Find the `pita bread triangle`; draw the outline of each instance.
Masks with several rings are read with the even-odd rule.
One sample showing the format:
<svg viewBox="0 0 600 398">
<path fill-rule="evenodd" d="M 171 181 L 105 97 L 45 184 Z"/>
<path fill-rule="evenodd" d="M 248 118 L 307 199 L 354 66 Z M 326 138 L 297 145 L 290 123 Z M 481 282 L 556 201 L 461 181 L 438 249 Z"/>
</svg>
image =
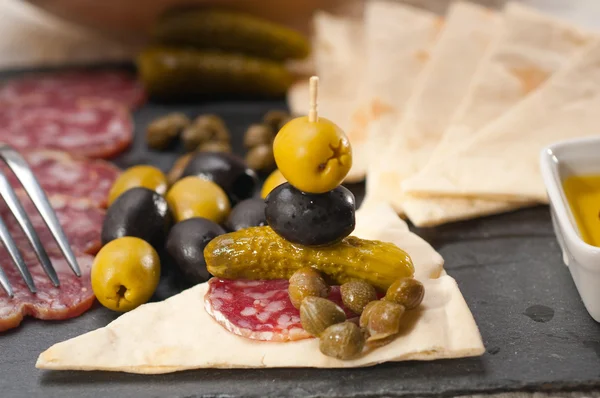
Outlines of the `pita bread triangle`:
<svg viewBox="0 0 600 398">
<path fill-rule="evenodd" d="M 466 2 L 456 2 L 449 8 L 445 23 L 431 52 L 430 59 L 418 79 L 415 88 L 406 105 L 401 119 L 396 125 L 388 127 L 392 132 L 386 145 L 372 160 L 368 171 L 366 204 L 389 201 L 397 211 L 401 212 L 402 195 L 400 189 L 401 181 L 419 171 L 426 163 L 455 112 L 457 106 L 466 94 L 471 81 L 492 40 L 496 37 L 500 27 L 500 19 L 496 13 L 486 8 Z"/>
<path fill-rule="evenodd" d="M 389 237 L 414 256 L 414 262 L 426 290 L 424 302 L 418 309 L 408 313 L 403 331 L 393 342 L 386 346 L 375 349 L 354 360 L 342 361 L 322 355 L 318 348 L 318 340 L 310 339 L 285 343 L 264 342 L 243 338 L 225 330 L 204 310 L 204 296 L 208 290 L 205 282 L 162 302 L 146 304 L 122 316 L 107 326 L 55 345 L 40 355 L 36 366 L 43 369 L 66 370 L 102 370 L 152 374 L 202 368 L 312 367 L 333 368 L 368 366 L 388 361 L 425 360 L 482 355 L 484 348 L 476 324 L 454 280 L 443 271 L 441 257 L 425 242 L 409 231 L 405 223 L 397 217 L 390 207 L 382 206 L 357 212 L 357 236 L 377 234 Z M 373 220 L 381 220 L 383 227 L 373 228 Z M 408 240 L 414 240 L 407 246 L 418 245 L 418 250 L 401 244 Z M 426 277 L 435 274 L 435 278 Z"/>
<path fill-rule="evenodd" d="M 504 29 L 499 39 L 492 47 L 476 74 L 468 93 L 453 118 L 453 122 L 445 132 L 429 163 L 425 168 L 436 167 L 436 162 L 445 155 L 452 152 L 463 143 L 473 136 L 477 130 L 505 112 L 533 91 L 557 70 L 567 64 L 570 58 L 598 36 L 519 4 L 511 3 L 506 8 L 504 14 Z M 461 198 L 432 195 L 428 197 L 419 197 L 406 192 L 403 198 L 403 210 L 416 226 L 433 226 L 448 222 L 461 220 L 508 211 L 538 203 L 525 198 L 505 200 L 485 198 Z"/>
<path fill-rule="evenodd" d="M 441 194 L 451 196 L 517 199 L 525 198 L 541 202 L 547 201 L 538 163 L 539 153 L 543 147 L 552 143 L 570 138 L 597 135 L 600 122 L 600 40 L 596 40 L 538 89 L 502 116 L 484 128 L 462 147 L 421 173 L 418 177 L 405 182 L 404 186 L 407 191 L 417 194 Z"/>
</svg>

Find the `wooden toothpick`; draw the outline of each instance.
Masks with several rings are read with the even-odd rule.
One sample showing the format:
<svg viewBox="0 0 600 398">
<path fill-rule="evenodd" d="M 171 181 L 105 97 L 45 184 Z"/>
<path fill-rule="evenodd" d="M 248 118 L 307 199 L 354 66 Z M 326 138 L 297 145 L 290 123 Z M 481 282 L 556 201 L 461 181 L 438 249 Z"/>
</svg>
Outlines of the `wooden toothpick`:
<svg viewBox="0 0 600 398">
<path fill-rule="evenodd" d="M 318 84 L 319 78 L 316 76 L 312 76 L 309 81 L 309 96 L 310 100 L 309 105 L 309 111 L 308 116 L 309 122 L 318 122 L 318 100 L 317 102 L 318 94 Z"/>
</svg>

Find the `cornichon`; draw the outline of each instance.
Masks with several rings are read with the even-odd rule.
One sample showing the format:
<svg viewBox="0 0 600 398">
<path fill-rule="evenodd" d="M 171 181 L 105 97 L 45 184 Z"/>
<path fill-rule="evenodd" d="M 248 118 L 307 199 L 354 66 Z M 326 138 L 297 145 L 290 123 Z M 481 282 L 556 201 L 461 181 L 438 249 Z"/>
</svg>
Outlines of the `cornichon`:
<svg viewBox="0 0 600 398">
<path fill-rule="evenodd" d="M 138 57 L 138 72 L 147 92 L 152 98 L 164 100 L 194 99 L 213 94 L 234 94 L 272 96 L 280 96 L 284 94 L 292 82 L 293 78 L 283 65 L 275 62 L 236 54 L 229 54 L 217 52 L 204 52 L 188 49 L 173 49 L 158 47 L 145 49 Z"/>
<path fill-rule="evenodd" d="M 235 52 L 282 61 L 290 58 L 295 59 L 304 58 L 309 54 L 310 48 L 308 40 L 300 33 L 275 23 L 242 13 L 210 9 L 200 9 L 198 10 L 181 10 L 165 14 L 154 27 L 152 34 L 153 41 L 160 44 L 192 46 L 199 48 Z"/>
<path fill-rule="evenodd" d="M 208 270 L 213 276 L 229 279 L 289 279 L 296 270 L 309 265 L 325 274 L 334 284 L 341 284 L 356 279 L 363 280 L 384 291 L 397 279 L 414 275 L 414 267 L 408 254 L 393 244 L 384 242 L 365 240 L 350 236 L 335 244 L 324 247 L 309 247 L 297 245 L 284 240 L 269 227 L 265 226 L 245 229 L 219 236 L 211 241 L 206 247 L 204 253 Z"/>
</svg>

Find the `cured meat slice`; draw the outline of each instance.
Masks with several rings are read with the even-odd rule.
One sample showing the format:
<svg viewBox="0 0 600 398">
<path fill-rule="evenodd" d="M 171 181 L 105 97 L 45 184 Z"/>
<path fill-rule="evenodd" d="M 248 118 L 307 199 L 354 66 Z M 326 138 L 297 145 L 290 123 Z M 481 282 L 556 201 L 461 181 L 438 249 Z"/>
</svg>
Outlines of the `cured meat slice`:
<svg viewBox="0 0 600 398">
<path fill-rule="evenodd" d="M 294 307 L 289 299 L 288 290 L 289 284 L 288 280 L 231 280 L 212 278 L 209 282 L 209 289 L 205 297 L 205 309 L 215 320 L 230 332 L 251 339 L 278 342 L 294 341 L 313 337 L 301 327 L 299 310 Z M 342 304 L 339 286 L 333 286 L 329 298 L 344 309 L 349 318 L 357 316 L 350 311 L 344 308 Z"/>
<path fill-rule="evenodd" d="M 52 206 L 72 248 L 75 253 L 95 254 L 101 248 L 101 229 L 105 214 L 104 210 L 98 208 L 91 201 L 59 195 L 51 195 L 49 198 Z M 53 250 L 60 257 L 60 251 L 44 221 L 32 202 L 22 190 L 18 190 L 17 194 L 37 233 L 49 254 Z M 33 250 L 30 246 L 23 232 L 15 219 L 10 212 L 6 204 L 2 203 L 0 207 L 0 215 L 6 223 L 9 230 L 21 249 L 22 254 Z"/>
<path fill-rule="evenodd" d="M 145 98 L 144 92 L 140 83 L 135 80 L 131 74 L 118 71 L 71 71 L 60 73 L 31 75 L 11 80 L 5 83 L 0 89 L 0 103 L 12 105 L 44 105 L 44 106 L 75 102 L 81 99 L 100 100 L 109 100 L 132 109 L 142 104 Z"/>
<path fill-rule="evenodd" d="M 87 101 L 83 101 L 49 104 L 32 104 L 0 107 L 0 141 L 8 144 L 18 149 L 52 149 L 63 150 L 75 155 L 96 158 L 107 158 L 115 155 L 127 148 L 131 143 L 133 136 L 133 126 L 131 118 L 127 110 L 123 107 L 109 101 Z"/>
<path fill-rule="evenodd" d="M 91 287 L 90 273 L 93 257 L 88 255 L 78 255 L 77 259 L 83 273 L 80 278 L 74 275 L 63 258 L 51 256 L 52 263 L 57 271 L 61 286 L 57 289 L 45 274 L 41 266 L 32 259 L 28 258 L 26 262 L 31 273 L 38 291 L 35 295 L 29 291 L 18 271 L 8 259 L 7 253 L 2 248 L 0 258 L 0 265 L 6 274 L 16 294 L 12 299 L 0 288 L 0 332 L 16 327 L 20 324 L 25 316 L 31 316 L 39 319 L 50 320 L 59 320 L 72 318 L 81 314 L 90 308 L 94 301 L 94 294 Z"/>
<path fill-rule="evenodd" d="M 55 194 L 66 195 L 77 198 L 86 198 L 98 206 L 105 207 L 108 194 L 112 185 L 120 173 L 119 169 L 107 162 L 100 160 L 96 160 L 74 157 L 65 152 L 48 150 L 21 151 L 44 191 L 50 196 Z M 9 180 L 14 188 L 20 187 L 19 181 L 6 165 L 2 165 L 2 170 Z"/>
</svg>

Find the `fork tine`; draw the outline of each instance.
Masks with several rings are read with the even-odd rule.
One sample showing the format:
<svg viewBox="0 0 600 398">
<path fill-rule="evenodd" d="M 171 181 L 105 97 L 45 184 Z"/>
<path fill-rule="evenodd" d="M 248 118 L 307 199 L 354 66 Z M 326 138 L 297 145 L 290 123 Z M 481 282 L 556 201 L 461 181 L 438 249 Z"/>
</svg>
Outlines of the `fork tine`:
<svg viewBox="0 0 600 398">
<path fill-rule="evenodd" d="M 0 240 L 4 245 L 9 253 L 14 263 L 17 267 L 28 287 L 31 292 L 34 293 L 36 292 L 36 288 L 31 274 L 28 269 L 21 255 L 4 222 L 4 220 L 0 219 Z"/>
<path fill-rule="evenodd" d="M 43 268 L 50 279 L 57 288 L 59 286 L 59 282 L 57 274 L 51 263 L 51 262 L 31 222 L 14 191 L 7 179 L 1 172 L 0 175 L 0 194 L 3 198 L 11 211 L 31 244 Z"/>
<path fill-rule="evenodd" d="M 20 154 L 9 146 L 5 145 L 0 145 L 0 156 L 15 174 L 25 189 L 26 192 L 36 207 L 48 227 L 66 259 L 69 266 L 77 276 L 81 276 L 81 272 L 75 256 L 62 229 L 55 213 L 50 204 L 49 200 L 30 169 L 26 162 Z"/>
<path fill-rule="evenodd" d="M 14 292 L 6 275 L 2 269 L 1 267 L 0 270 L 0 284 L 9 297 L 12 298 L 14 297 Z"/>
</svg>

